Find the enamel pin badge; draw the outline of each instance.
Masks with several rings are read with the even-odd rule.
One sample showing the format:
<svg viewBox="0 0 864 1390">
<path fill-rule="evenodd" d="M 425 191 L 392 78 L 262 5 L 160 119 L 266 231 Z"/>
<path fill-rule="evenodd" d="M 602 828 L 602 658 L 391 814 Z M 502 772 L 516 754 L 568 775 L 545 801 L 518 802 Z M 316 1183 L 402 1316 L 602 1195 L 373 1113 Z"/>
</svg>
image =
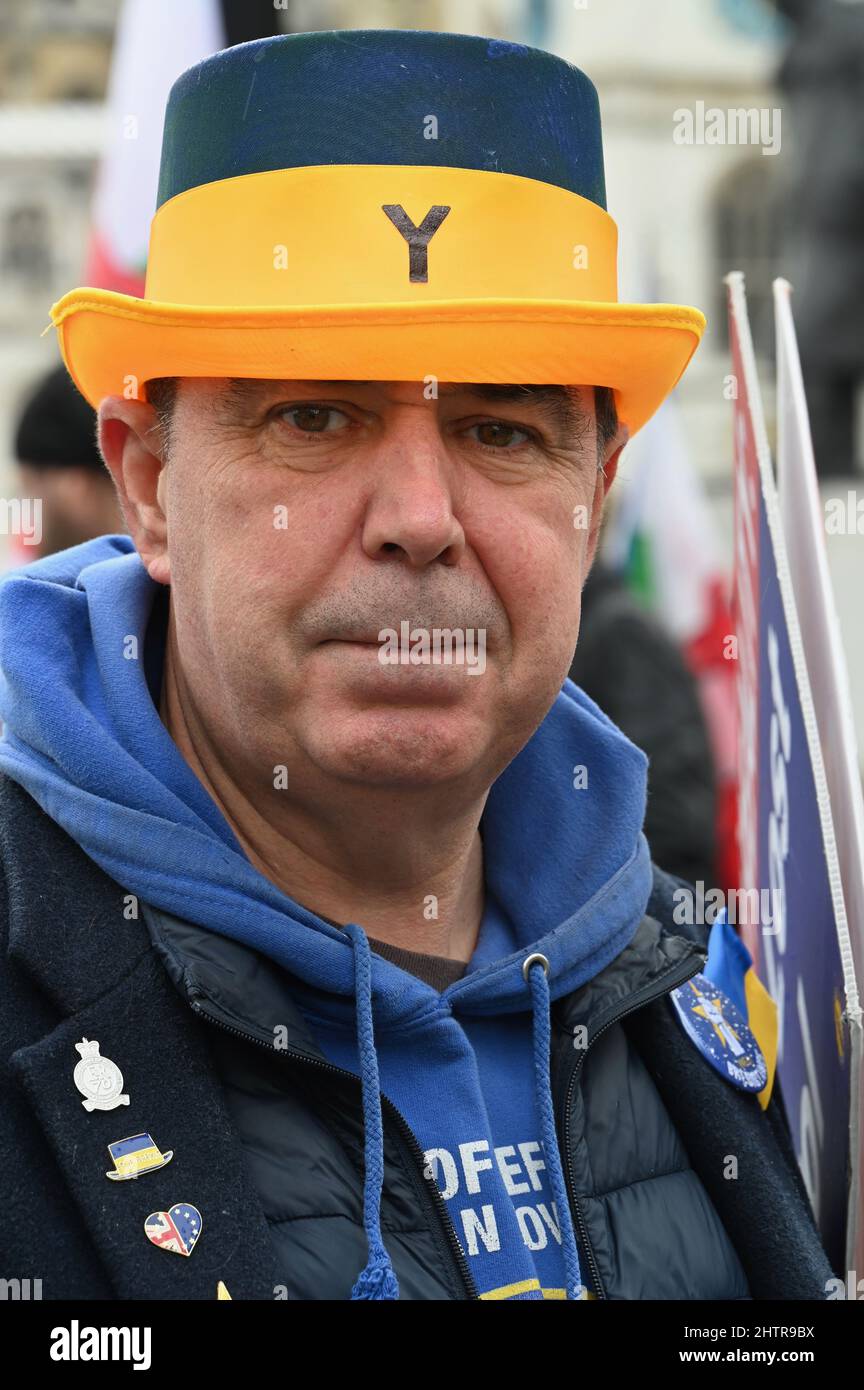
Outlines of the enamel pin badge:
<svg viewBox="0 0 864 1390">
<path fill-rule="evenodd" d="M 74 1084 L 85 1098 L 82 1104 L 89 1113 L 95 1110 L 110 1110 L 130 1103 L 129 1095 L 123 1093 L 123 1076 L 118 1066 L 112 1061 L 100 1055 L 98 1042 L 84 1039 L 75 1046 L 81 1057 L 73 1072 Z"/>
<path fill-rule="evenodd" d="M 201 1237 L 202 1219 L 200 1211 L 190 1204 L 174 1204 L 168 1211 L 153 1212 L 145 1221 L 145 1231 L 149 1240 L 159 1248 L 188 1257 Z"/>
<path fill-rule="evenodd" d="M 108 1144 L 108 1151 L 115 1165 L 115 1171 L 105 1171 L 108 1178 L 117 1181 L 134 1179 L 148 1172 L 164 1167 L 173 1158 L 173 1150 L 162 1152 L 149 1133 L 146 1132 Z"/>
<path fill-rule="evenodd" d="M 669 996 L 685 1032 L 712 1067 L 736 1087 L 744 1091 L 757 1092 L 763 1089 L 768 1079 L 767 1065 L 758 1043 L 745 1018 L 730 997 L 700 972 L 671 992 Z"/>
</svg>

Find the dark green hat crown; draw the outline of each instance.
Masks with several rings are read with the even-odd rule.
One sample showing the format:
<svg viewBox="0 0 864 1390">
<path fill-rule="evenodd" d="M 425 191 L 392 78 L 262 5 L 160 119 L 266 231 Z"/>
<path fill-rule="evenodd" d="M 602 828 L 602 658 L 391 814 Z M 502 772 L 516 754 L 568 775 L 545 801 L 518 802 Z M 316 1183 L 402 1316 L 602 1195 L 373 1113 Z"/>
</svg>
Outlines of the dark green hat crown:
<svg viewBox="0 0 864 1390">
<path fill-rule="evenodd" d="M 285 168 L 327 164 L 375 164 L 451 166 L 521 175 L 565 188 L 606 208 L 599 102 L 593 84 L 576 66 L 543 50 L 480 36 L 416 30 L 335 30 L 275 36 L 225 49 L 184 72 L 172 87 L 166 111 L 157 206 L 188 189 L 227 178 Z M 436 118 L 438 138 L 428 138 L 430 115 Z"/>
</svg>

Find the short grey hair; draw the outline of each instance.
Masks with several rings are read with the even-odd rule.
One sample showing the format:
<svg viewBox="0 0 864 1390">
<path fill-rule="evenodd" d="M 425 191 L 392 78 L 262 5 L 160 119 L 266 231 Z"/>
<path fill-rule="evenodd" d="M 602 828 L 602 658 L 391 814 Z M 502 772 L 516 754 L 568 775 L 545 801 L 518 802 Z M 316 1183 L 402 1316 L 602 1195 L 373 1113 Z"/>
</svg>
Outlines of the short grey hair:
<svg viewBox="0 0 864 1390">
<path fill-rule="evenodd" d="M 595 412 L 598 447 L 601 451 L 610 444 L 615 437 L 619 427 L 619 421 L 614 389 L 606 386 L 595 386 L 594 390 L 595 398 Z"/>
<path fill-rule="evenodd" d="M 160 433 L 162 446 L 167 456 L 170 451 L 172 439 L 172 422 L 179 386 L 180 377 L 163 377 L 149 379 L 145 384 L 146 399 L 153 406 L 157 416 L 157 425 Z"/>
</svg>

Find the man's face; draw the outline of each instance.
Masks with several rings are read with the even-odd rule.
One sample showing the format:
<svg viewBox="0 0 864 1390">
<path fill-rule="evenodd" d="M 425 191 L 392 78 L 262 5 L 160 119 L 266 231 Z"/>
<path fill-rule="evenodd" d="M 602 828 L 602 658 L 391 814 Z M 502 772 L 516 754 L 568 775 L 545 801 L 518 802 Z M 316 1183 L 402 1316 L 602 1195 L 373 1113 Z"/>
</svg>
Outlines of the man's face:
<svg viewBox="0 0 864 1390">
<path fill-rule="evenodd" d="M 483 792 L 529 738 L 561 689 L 578 637 L 581 588 L 594 554 L 605 489 L 613 478 L 623 434 L 607 448 L 606 477 L 598 468 L 593 389 L 445 386 L 430 400 L 415 382 L 275 382 L 185 378 L 175 406 L 169 460 L 148 470 L 148 450 L 155 450 L 152 406 L 110 398 L 100 410 L 102 450 L 120 486 L 132 533 L 152 577 L 171 585 L 170 659 L 177 664 L 186 700 L 226 769 L 273 789 L 274 767 L 287 766 L 287 786 L 312 792 L 337 782 L 419 789 L 456 783 L 474 793 Z M 473 643 L 474 663 L 382 663 L 380 633 L 406 623 L 413 641 L 418 631 L 458 630 Z"/>
</svg>

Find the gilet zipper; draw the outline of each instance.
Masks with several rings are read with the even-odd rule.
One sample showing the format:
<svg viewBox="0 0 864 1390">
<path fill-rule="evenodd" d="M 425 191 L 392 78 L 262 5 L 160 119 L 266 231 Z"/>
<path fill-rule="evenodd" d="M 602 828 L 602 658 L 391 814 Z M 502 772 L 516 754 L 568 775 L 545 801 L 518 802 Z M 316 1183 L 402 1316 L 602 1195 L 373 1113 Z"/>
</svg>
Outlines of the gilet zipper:
<svg viewBox="0 0 864 1390">
<path fill-rule="evenodd" d="M 606 1297 L 595 1255 L 589 1242 L 587 1229 L 575 1190 L 571 1154 L 571 1124 L 572 1098 L 579 1075 L 590 1047 L 608 1029 L 630 1014 L 677 988 L 698 973 L 703 967 L 706 959 L 703 955 L 694 966 L 691 957 L 687 958 L 686 969 L 678 967 L 669 971 L 657 982 L 632 996 L 628 1005 L 610 1016 L 590 1038 L 572 1065 L 564 1093 L 564 1103 L 560 1127 L 565 1161 L 565 1175 L 569 1202 L 588 1260 L 598 1299 Z"/>
<path fill-rule="evenodd" d="M 419 1165 L 423 1187 L 419 1189 L 432 1201 L 447 1237 L 450 1250 L 466 1290 L 466 1298 L 479 1300 L 480 1295 L 468 1265 L 466 1256 L 435 1180 L 424 1177 L 425 1157 L 417 1139 L 401 1112 L 382 1092 L 382 1108 L 391 1115 L 413 1161 L 408 1170 L 413 1173 Z M 363 1090 L 361 1080 L 354 1073 L 330 1063 L 292 1049 L 274 1049 L 272 1044 L 226 1022 L 215 1013 L 202 1006 L 201 1000 L 207 998 L 205 994 L 193 992 L 189 995 L 191 1006 L 196 1014 L 226 1031 L 264 1048 L 271 1053 L 277 1052 L 300 1063 L 339 1075 Z"/>
</svg>

